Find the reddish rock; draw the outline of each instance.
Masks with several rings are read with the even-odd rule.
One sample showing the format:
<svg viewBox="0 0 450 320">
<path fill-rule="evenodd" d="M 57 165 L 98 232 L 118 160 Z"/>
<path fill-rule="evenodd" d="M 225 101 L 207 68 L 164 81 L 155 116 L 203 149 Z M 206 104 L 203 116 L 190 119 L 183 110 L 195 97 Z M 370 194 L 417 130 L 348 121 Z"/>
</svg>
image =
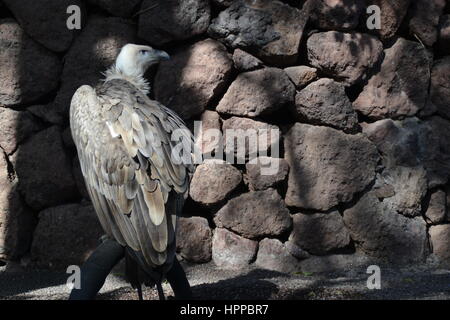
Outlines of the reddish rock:
<svg viewBox="0 0 450 320">
<path fill-rule="evenodd" d="M 365 86 L 362 92 L 353 104 L 354 108 L 366 116 L 375 119 L 379 119 L 388 117 L 395 118 L 414 115 L 426 105 L 428 95 L 426 88 L 428 88 L 430 76 L 429 63 L 427 52 L 420 43 L 409 41 L 399 37 L 392 47 L 385 50 L 385 55 L 381 65 L 380 71 L 373 75 Z"/>
<path fill-rule="evenodd" d="M 205 110 L 202 114 L 200 118 L 201 123 L 201 127 L 198 127 L 198 131 L 193 131 L 196 135 L 196 146 L 200 151 L 203 154 L 211 155 L 221 153 L 223 147 L 222 146 L 223 142 L 221 138 L 222 137 L 221 128 L 221 122 L 219 114 L 215 111 Z"/>
<path fill-rule="evenodd" d="M 352 32 L 354 33 L 345 33 L 333 31 L 316 33 L 309 37 L 307 41 L 307 49 L 308 59 L 311 65 L 319 69 L 328 76 L 343 82 L 347 85 L 352 85 L 366 79 L 367 71 L 375 65 L 381 56 L 383 48 L 382 43 L 375 37 L 367 34 Z"/>
<path fill-rule="evenodd" d="M 323 214 L 319 213 L 311 214 L 306 214 L 298 213 L 293 216 L 293 230 L 290 236 L 290 240 L 309 253 L 317 255 L 324 255 L 334 250 L 346 248 L 350 243 L 350 237 L 349 233 L 344 225 L 342 217 L 336 210 L 332 212 Z"/>
<path fill-rule="evenodd" d="M 306 66 L 296 66 L 292 67 L 289 67 L 284 69 L 284 70 L 287 74 L 296 87 L 297 89 L 301 89 L 313 81 L 317 79 L 317 69 L 315 68 L 310 67 Z"/>
<path fill-rule="evenodd" d="M 18 145 L 32 134 L 40 129 L 40 127 L 33 118 L 28 112 L 24 112 L 12 110 L 13 109 L 4 108 L 0 106 L 0 146 L 7 154 L 11 154 L 17 149 Z"/>
<path fill-rule="evenodd" d="M 178 222 L 177 231 L 177 249 L 183 258 L 191 262 L 200 263 L 211 261 L 212 236 L 212 232 L 208 224 L 208 222 L 205 218 L 197 217 L 185 218 L 181 217 Z"/>
<path fill-rule="evenodd" d="M 342 84 L 330 79 L 323 78 L 312 83 L 296 94 L 294 112 L 298 120 L 309 123 L 329 126 L 346 131 L 355 131 L 358 125 L 358 117 L 352 106 L 352 105 L 345 92 L 345 88 Z"/>
<path fill-rule="evenodd" d="M 249 185 L 250 190 L 263 190 L 272 187 L 274 187 L 285 181 L 289 170 L 289 166 L 286 160 L 279 158 L 263 157 L 259 157 L 254 159 L 246 164 L 246 175 Z"/>
<path fill-rule="evenodd" d="M 223 227 L 230 229 L 243 236 L 252 239 L 267 236 L 277 236 L 288 230 L 291 225 L 291 218 L 282 198 L 274 189 L 269 189 L 264 191 L 257 191 L 246 193 L 232 199 L 221 209 L 217 213 L 214 220 L 219 227 Z"/>
<path fill-rule="evenodd" d="M 433 253 L 437 256 L 444 262 L 449 265 L 450 265 L 450 224 L 445 224 L 443 225 L 431 226 L 429 230 L 431 244 Z"/>
<path fill-rule="evenodd" d="M 57 88 L 61 71 L 61 63 L 58 57 L 54 54 L 35 42 L 25 34 L 20 26 L 13 19 L 0 19 L 0 104 L 7 106 L 22 105 L 31 103 L 40 99 L 48 94 Z"/>
<path fill-rule="evenodd" d="M 313 9 L 311 18 L 313 25 L 320 29 L 331 30 L 348 30 L 356 28 L 359 22 L 360 15 L 366 7 L 365 4 L 365 0 L 325 0 L 323 1 L 317 1 L 315 8 Z"/>
<path fill-rule="evenodd" d="M 257 156 L 267 156 L 269 151 L 272 149 L 271 154 L 272 157 L 279 157 L 279 151 L 277 147 L 279 143 L 279 139 L 281 134 L 279 128 L 276 126 L 246 118 L 232 117 L 223 122 L 222 130 L 223 128 L 225 152 L 236 155 L 238 164 L 243 164 L 246 157 L 252 159 Z"/>
<path fill-rule="evenodd" d="M 249 117 L 256 117 L 269 115 L 286 106 L 294 102 L 295 88 L 287 75 L 283 70 L 275 68 L 265 68 L 263 69 L 240 74 L 237 78 L 231 85 L 216 108 L 217 112 L 231 115 Z"/>
<path fill-rule="evenodd" d="M 223 44 L 210 39 L 198 42 L 176 54 L 172 55 L 171 60 L 161 63 L 158 69 L 154 83 L 155 96 L 157 100 L 178 113 L 182 118 L 187 119 L 202 113 L 210 103 L 224 92 L 228 84 L 233 66 L 232 61 Z"/>
<path fill-rule="evenodd" d="M 182 1 L 176 0 L 168 0 L 156 2 L 152 0 L 143 0 L 141 7 L 142 12 L 139 16 L 139 30 L 138 34 L 140 38 L 144 39 L 153 45 L 160 46 L 175 40 L 184 40 L 206 32 L 209 24 L 211 15 L 209 1 L 207 0 L 186 0 Z"/>
<path fill-rule="evenodd" d="M 250 264 L 253 260 L 256 254 L 258 242 L 243 238 L 223 228 L 215 228 L 212 243 L 212 257 L 215 264 L 219 267 L 226 269 L 240 269 Z"/>
<path fill-rule="evenodd" d="M 98 245 L 103 232 L 94 210 L 92 206 L 83 206 L 76 204 L 69 204 L 48 209 L 39 213 L 39 222 L 33 236 L 33 242 L 31 248 L 31 259 L 37 266 L 47 268 L 64 270 L 70 265 L 81 265 Z"/>
<path fill-rule="evenodd" d="M 242 72 L 251 71 L 261 68 L 263 65 L 262 61 L 248 53 L 238 48 L 234 50 L 233 55 L 233 59 L 234 65 L 236 69 Z"/>
<path fill-rule="evenodd" d="M 325 211 L 343 202 L 348 202 L 353 198 L 354 194 L 363 190 L 375 179 L 375 168 L 378 161 L 378 153 L 374 145 L 361 134 L 353 135 L 346 134 L 332 128 L 296 123 L 285 136 L 285 157 L 290 166 L 288 185 L 285 201 L 288 206 Z"/>
<path fill-rule="evenodd" d="M 429 203 L 428 207 L 425 213 L 425 217 L 427 222 L 431 224 L 435 224 L 439 223 L 444 222 L 446 217 L 447 207 L 446 193 L 441 190 L 437 190 L 432 192 L 430 196 Z"/>
<path fill-rule="evenodd" d="M 14 159 L 13 163 L 19 179 L 19 188 L 23 195 L 28 205 L 37 210 L 41 210 L 44 208 L 61 204 L 74 199 L 78 196 L 76 185 L 72 176 L 72 167 L 71 162 L 64 150 L 60 130 L 55 125 L 33 136 L 20 146 L 14 155 Z"/>
<path fill-rule="evenodd" d="M 32 213 L 24 206 L 24 202 L 17 189 L 17 180 L 8 167 L 7 158 L 0 149 L 0 260 L 13 260 L 19 258 L 28 251 L 32 236 L 32 232 L 35 222 Z"/>
<path fill-rule="evenodd" d="M 21 0 L 4 0 L 4 2 L 11 11 L 22 27 L 31 38 L 50 50 L 58 52 L 66 51 L 71 44 L 78 30 L 70 30 L 67 26 L 67 20 L 70 16 L 67 12 L 68 6 L 75 5 L 81 9 L 85 9 L 82 0 L 43 0 L 39 1 Z M 84 10 L 81 16 L 82 21 L 84 18 Z M 33 61 L 43 63 L 39 59 Z M 42 66 L 46 66 L 44 62 Z"/>
<path fill-rule="evenodd" d="M 198 166 L 193 176 L 190 186 L 190 195 L 193 200 L 204 205 L 215 205 L 225 200 L 230 195 L 233 190 L 235 190 L 242 180 L 242 175 L 240 171 L 231 165 L 227 163 L 210 160 Z"/>
<path fill-rule="evenodd" d="M 228 46 L 235 48 L 242 48 L 253 53 L 259 58 L 268 63 L 276 65 L 290 65 L 296 62 L 304 28 L 308 20 L 311 1 L 306 2 L 302 11 L 299 10 L 279 1 L 265 0 L 241 0 L 235 2 L 225 10 L 220 13 L 212 22 L 208 30 L 210 36 L 223 42 Z"/>
<path fill-rule="evenodd" d="M 380 9 L 381 21 L 381 29 L 379 30 L 376 29 L 372 31 L 377 33 L 384 39 L 388 39 L 394 36 L 399 28 L 402 22 L 408 11 L 409 6 L 412 1 L 410 0 L 398 0 L 394 1 L 388 0 L 366 0 L 367 6 L 373 5 L 377 5 Z"/>
</svg>

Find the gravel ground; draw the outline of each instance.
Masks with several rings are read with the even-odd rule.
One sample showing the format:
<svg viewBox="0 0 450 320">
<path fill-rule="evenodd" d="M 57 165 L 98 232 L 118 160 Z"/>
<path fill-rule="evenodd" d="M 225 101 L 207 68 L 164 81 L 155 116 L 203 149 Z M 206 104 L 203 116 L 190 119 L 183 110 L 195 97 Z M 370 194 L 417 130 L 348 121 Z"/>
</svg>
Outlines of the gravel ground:
<svg viewBox="0 0 450 320">
<path fill-rule="evenodd" d="M 277 272 L 251 268 L 238 271 L 223 270 L 216 268 L 213 264 L 195 265 L 185 265 L 185 269 L 193 290 L 195 299 L 296 299 L 318 300 L 327 299 L 446 299 L 450 299 L 450 270 L 426 267 L 403 268 L 381 267 L 381 290 L 369 290 L 366 285 L 368 276 L 365 269 L 361 268 L 334 273 L 318 274 L 311 273 L 297 274 L 285 274 Z M 26 270 L 16 265 L 0 267 L 0 299 L 67 299 L 70 291 L 65 285 L 68 274 L 60 272 L 41 270 Z M 108 278 L 97 299 L 108 300 L 112 299 L 133 300 L 137 299 L 137 293 L 129 287 L 119 271 L 114 271 Z M 156 290 L 147 287 L 144 291 L 144 299 L 157 299 Z M 163 284 L 166 296 L 170 297 L 172 292 L 168 284 Z"/>
</svg>

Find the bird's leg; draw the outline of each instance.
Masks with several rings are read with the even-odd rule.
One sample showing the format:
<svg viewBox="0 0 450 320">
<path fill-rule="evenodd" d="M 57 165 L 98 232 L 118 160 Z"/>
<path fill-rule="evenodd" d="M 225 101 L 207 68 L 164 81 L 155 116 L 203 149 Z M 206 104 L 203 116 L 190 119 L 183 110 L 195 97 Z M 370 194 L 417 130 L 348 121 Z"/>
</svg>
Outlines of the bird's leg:
<svg viewBox="0 0 450 320">
<path fill-rule="evenodd" d="M 192 299 L 192 293 L 190 285 L 188 281 L 185 273 L 181 265 L 175 256 L 173 265 L 171 269 L 167 272 L 166 277 L 173 290 L 176 299 L 181 300 L 185 300 Z"/>
<path fill-rule="evenodd" d="M 113 268 L 124 256 L 124 248 L 119 244 L 113 240 L 107 239 L 93 252 L 81 268 L 81 283 L 79 289 L 73 288 L 70 295 L 69 300 L 89 300 L 94 299 L 96 295 L 103 285 L 106 278 Z"/>
<path fill-rule="evenodd" d="M 138 297 L 141 302 L 143 299 L 142 287 L 140 283 L 137 287 Z"/>
<path fill-rule="evenodd" d="M 164 292 L 162 288 L 162 285 L 161 280 L 156 283 L 156 285 L 157 289 L 159 298 L 159 300 L 165 300 L 165 297 Z"/>
</svg>

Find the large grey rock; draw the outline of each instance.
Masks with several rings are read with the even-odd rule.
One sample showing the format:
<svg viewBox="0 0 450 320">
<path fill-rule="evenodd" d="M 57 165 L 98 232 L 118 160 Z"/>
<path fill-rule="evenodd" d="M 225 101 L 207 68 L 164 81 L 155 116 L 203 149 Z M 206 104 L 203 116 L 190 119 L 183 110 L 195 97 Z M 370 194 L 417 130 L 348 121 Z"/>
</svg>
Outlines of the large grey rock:
<svg viewBox="0 0 450 320">
<path fill-rule="evenodd" d="M 34 219 L 31 212 L 27 209 L 22 198 L 21 198 L 17 189 L 17 181 L 10 169 L 5 155 L 0 149 L 0 260 L 10 260 L 17 259 L 27 251 L 31 242 Z"/>
<path fill-rule="evenodd" d="M 233 2 L 237 1 L 238 0 L 212 0 L 212 4 L 213 3 L 219 6 L 226 7 L 230 6 Z"/>
<path fill-rule="evenodd" d="M 83 28 L 81 33 L 75 40 L 65 56 L 65 60 L 63 72 L 61 80 L 61 86 L 56 97 L 55 102 L 53 107 L 64 117 L 68 117 L 70 102 L 75 91 L 82 85 L 88 85 L 95 86 L 103 77 L 102 73 L 113 64 L 121 48 L 128 43 L 136 43 L 135 28 L 129 21 L 119 18 L 105 18 L 97 16 L 92 16 Z"/>
<path fill-rule="evenodd" d="M 212 101 L 225 92 L 227 86 L 231 75 L 233 63 L 224 45 L 214 40 L 209 39 L 199 42 L 171 56 L 171 60 L 161 63 L 157 72 L 154 84 L 155 95 L 156 99 L 179 114 L 182 118 L 187 119 L 195 115 L 201 114 Z"/>
<path fill-rule="evenodd" d="M 263 157 L 259 157 L 254 159 L 246 164 L 246 177 L 248 181 L 250 190 L 263 190 L 272 187 L 274 187 L 285 181 L 289 170 L 289 166 L 286 160 L 281 158 Z"/>
<path fill-rule="evenodd" d="M 272 157 L 279 157 L 278 150 L 280 136 L 281 134 L 278 127 L 267 123 L 246 118 L 232 117 L 223 122 L 223 127 L 222 125 L 225 152 L 228 154 L 235 154 L 237 158 L 237 163 L 242 165 L 247 157 L 251 160 L 257 156 L 269 156 L 269 152 Z"/>
<path fill-rule="evenodd" d="M 33 133 L 37 131 L 40 127 L 33 118 L 28 112 L 21 112 L 6 108 L 0 107 L 0 146 L 7 154 L 11 154 L 16 150 L 19 144 L 27 138 Z"/>
<path fill-rule="evenodd" d="M 39 213 L 39 222 L 34 233 L 31 249 L 31 256 L 32 262 L 41 267 L 64 270 L 70 265 L 81 265 L 98 245 L 103 231 L 92 206 L 84 206 L 76 204 L 69 204 L 48 209 Z"/>
<path fill-rule="evenodd" d="M 311 1 L 306 2 L 302 11 L 292 7 L 279 1 L 263 0 L 241 0 L 235 2 L 225 10 L 220 13 L 218 17 L 213 20 L 208 30 L 209 35 L 214 38 L 218 39 L 233 48 L 242 48 L 253 53 L 259 58 L 268 63 L 276 65 L 289 65 L 294 64 L 297 60 L 300 42 L 302 37 L 304 28 L 308 20 Z"/>
<path fill-rule="evenodd" d="M 435 62 L 431 73 L 431 77 L 430 96 L 433 103 L 437 108 L 438 113 L 444 117 L 450 119 L 450 60 L 450 56 L 447 56 Z"/>
<path fill-rule="evenodd" d="M 102 8 L 112 15 L 122 17 L 130 17 L 137 8 L 142 1 L 143 0 L 88 0 L 88 3 L 96 5 Z"/>
<path fill-rule="evenodd" d="M 283 70 L 287 73 L 287 74 L 296 87 L 297 89 L 301 89 L 313 81 L 317 79 L 317 70 L 318 69 L 307 66 L 295 66 L 291 67 L 288 67 Z"/>
<path fill-rule="evenodd" d="M 259 246 L 256 260 L 255 265 L 261 268 L 280 272 L 289 273 L 300 272 L 300 261 L 292 255 L 281 241 L 277 239 L 273 239 L 265 238 L 259 242 Z"/>
<path fill-rule="evenodd" d="M 217 213 L 214 220 L 219 227 L 223 227 L 230 229 L 243 236 L 252 239 L 267 236 L 277 236 L 288 230 L 292 224 L 288 209 L 285 205 L 283 200 L 276 190 L 272 189 L 262 191 L 255 191 L 243 194 L 228 201 L 228 203 L 221 209 Z"/>
<path fill-rule="evenodd" d="M 376 145 L 382 156 L 383 164 L 386 168 L 391 168 L 397 166 L 403 166 L 412 167 L 420 165 L 420 159 L 417 155 L 420 153 L 419 140 L 419 127 L 420 125 L 417 118 L 413 118 L 403 121 L 394 121 L 390 119 L 385 119 L 370 123 L 362 123 L 363 133 Z"/>
<path fill-rule="evenodd" d="M 207 262 L 211 260 L 212 236 L 212 232 L 206 219 L 201 217 L 197 217 L 185 218 L 181 217 L 178 222 L 177 231 L 177 249 L 183 258 L 189 261 L 197 263 Z"/>
<path fill-rule="evenodd" d="M 250 264 L 253 260 L 256 254 L 258 243 L 257 241 L 246 239 L 227 230 L 222 228 L 215 228 L 212 243 L 212 259 L 217 266 L 226 269 L 240 269 Z"/>
<path fill-rule="evenodd" d="M 52 103 L 47 103 L 49 104 L 35 105 L 29 106 L 27 109 L 28 112 L 39 118 L 45 122 L 56 125 L 60 125 L 60 126 L 64 125 L 65 121 L 64 116 L 59 112 L 58 111 Z"/>
<path fill-rule="evenodd" d="M 64 150 L 60 130 L 55 125 L 33 136 L 20 146 L 14 155 L 14 166 L 19 179 L 19 189 L 23 194 L 28 205 L 37 210 L 61 204 L 71 200 L 78 196 L 76 185 L 72 176 L 72 167 L 71 162 Z"/>
<path fill-rule="evenodd" d="M 391 38 L 395 35 L 408 11 L 409 6 L 412 1 L 410 0 L 398 0 L 394 1 L 388 0 L 366 0 L 367 6 L 373 5 L 377 5 L 380 9 L 381 21 L 381 29 L 376 29 L 372 31 L 380 35 L 382 39 L 387 39 Z"/>
<path fill-rule="evenodd" d="M 345 86 L 328 78 L 323 78 L 310 84 L 296 95 L 294 113 L 299 120 L 313 124 L 317 124 L 329 126 L 346 131 L 355 131 L 358 125 L 358 117 L 352 106 L 352 105 L 345 92 Z"/>
<path fill-rule="evenodd" d="M 350 244 L 350 237 L 349 233 L 344 225 L 342 217 L 336 210 L 332 212 L 323 214 L 321 213 L 308 214 L 298 213 L 293 216 L 293 230 L 290 236 L 289 240 L 293 242 L 303 249 L 314 255 L 324 255 L 334 250 L 342 249 L 346 247 Z"/>
<path fill-rule="evenodd" d="M 190 195 L 193 200 L 204 205 L 213 205 L 218 204 L 223 201 L 238 187 L 242 180 L 242 174 L 238 169 L 227 163 L 221 162 L 222 161 L 209 160 L 197 167 L 192 179 L 190 186 Z"/>
<path fill-rule="evenodd" d="M 286 106 L 293 103 L 295 94 L 295 88 L 287 75 L 283 70 L 275 68 L 265 68 L 263 69 L 239 74 L 236 80 L 232 83 L 216 108 L 218 112 L 236 116 L 257 117 L 269 115 Z"/>
<path fill-rule="evenodd" d="M 209 110 L 205 110 L 201 115 L 199 124 L 201 124 L 198 129 L 194 129 L 194 131 L 196 142 L 196 146 L 200 152 L 204 155 L 210 155 L 212 156 L 222 151 L 223 145 L 221 130 L 221 123 L 220 116 L 217 112 Z"/>
<path fill-rule="evenodd" d="M 160 46 L 175 40 L 184 40 L 206 32 L 209 24 L 211 15 L 209 1 L 207 0 L 190 0 L 184 1 L 172 0 L 160 1 L 156 2 L 152 0 L 143 0 L 141 7 L 142 12 L 139 17 L 139 37 L 144 39 L 153 45 Z"/>
<path fill-rule="evenodd" d="M 446 14 L 441 17 L 440 22 L 438 29 L 438 46 L 439 48 L 444 54 L 449 55 L 450 53 L 450 14 Z"/>
<path fill-rule="evenodd" d="M 330 30 L 348 30 L 356 28 L 359 22 L 360 15 L 366 7 L 365 4 L 365 0 L 325 0 L 323 1 L 317 1 L 315 7 L 312 11 L 311 18 L 313 25 L 321 29 Z"/>
<path fill-rule="evenodd" d="M 43 0 L 39 1 L 27 0 L 5 0 L 4 2 L 14 15 L 24 30 L 31 38 L 52 51 L 61 52 L 67 50 L 71 44 L 78 30 L 70 30 L 67 26 L 67 20 L 70 16 L 67 12 L 68 6 L 75 5 L 81 9 L 84 8 L 82 0 Z M 43 63 L 36 58 L 35 62 Z M 84 21 L 84 11 L 81 16 Z"/>
<path fill-rule="evenodd" d="M 363 190 L 372 182 L 375 176 L 375 168 L 378 161 L 378 154 L 375 146 L 366 138 L 360 134 L 354 135 L 349 135 L 328 127 L 318 127 L 305 124 L 296 123 L 285 136 L 285 157 L 289 164 L 290 168 L 287 193 L 285 200 L 288 206 L 325 211 L 343 202 L 348 202 L 353 198 L 354 194 Z"/>
<path fill-rule="evenodd" d="M 238 48 L 234 50 L 233 55 L 233 59 L 234 65 L 236 69 L 242 72 L 250 71 L 261 68 L 263 65 L 262 61 L 241 49 Z"/>
<path fill-rule="evenodd" d="M 382 156 L 384 167 L 391 168 L 396 166 L 417 167 L 423 166 L 427 172 L 428 186 L 430 188 L 445 184 L 450 176 L 450 148 L 449 144 L 450 134 L 450 122 L 438 116 L 434 116 L 422 122 L 416 118 L 408 118 L 402 121 L 393 121 L 389 119 L 382 120 L 369 124 L 363 124 L 363 128 L 364 132 L 377 146 Z"/>
<path fill-rule="evenodd" d="M 427 90 L 429 83 L 430 75 L 429 60 L 426 49 L 419 43 L 398 38 L 396 42 L 389 48 L 384 51 L 385 55 L 379 71 L 373 75 L 365 86 L 362 92 L 353 104 L 354 108 L 370 118 L 379 119 L 388 117 L 395 118 L 414 115 L 425 106 L 427 99 Z"/>
<path fill-rule="evenodd" d="M 360 270 L 365 273 L 368 265 L 372 264 L 372 259 L 362 254 L 357 253 L 355 254 L 336 254 L 324 256 L 312 256 L 309 258 L 301 261 L 300 265 L 302 272 L 319 273 L 323 273 L 339 271 Z"/>
<path fill-rule="evenodd" d="M 437 186 L 446 184 L 449 180 L 450 176 L 450 121 L 434 116 L 422 123 L 420 127 L 419 144 L 421 148 L 419 155 L 427 171 L 428 181 L 428 187 L 433 188 Z"/>
<path fill-rule="evenodd" d="M 319 69 L 328 76 L 343 82 L 347 85 L 352 85 L 366 79 L 368 69 L 373 67 L 380 58 L 383 50 L 382 43 L 375 37 L 371 35 L 360 33 L 345 33 L 333 31 L 312 34 L 307 41 L 307 49 L 308 59 L 311 65 Z"/>
<path fill-rule="evenodd" d="M 443 225 L 431 226 L 429 231 L 432 248 L 433 253 L 441 259 L 445 263 L 450 266 L 450 224 L 445 224 Z"/>
<path fill-rule="evenodd" d="M 446 193 L 439 189 L 431 193 L 428 207 L 425 213 L 425 217 L 426 221 L 430 224 L 435 224 L 440 223 L 445 221 L 447 210 L 447 204 Z"/>
<path fill-rule="evenodd" d="M 57 56 L 43 47 L 36 43 L 24 33 L 21 27 L 13 19 L 0 19 L 0 104 L 8 106 L 29 104 L 42 98 L 57 88 L 61 71 L 61 63 Z"/>
<path fill-rule="evenodd" d="M 344 222 L 349 231 L 352 238 L 361 250 L 371 256 L 384 259 L 390 262 L 400 263 L 423 262 L 428 252 L 426 224 L 422 217 L 408 218 L 393 211 L 388 204 L 379 201 L 373 193 L 369 192 L 360 199 L 355 205 L 344 212 Z"/>
<path fill-rule="evenodd" d="M 411 18 L 409 21 L 409 29 L 411 34 L 416 36 L 427 46 L 433 46 L 437 39 L 438 35 L 438 28 L 440 17 L 446 4 L 446 0 L 416 0 L 411 2 Z"/>
<path fill-rule="evenodd" d="M 408 167 L 398 166 L 386 170 L 381 174 L 381 178 L 386 185 L 392 186 L 393 191 L 393 195 L 384 199 L 384 202 L 390 206 L 393 211 L 410 217 L 421 216 L 422 202 L 427 190 L 427 178 L 425 169 L 421 166 L 413 167 Z"/>
</svg>

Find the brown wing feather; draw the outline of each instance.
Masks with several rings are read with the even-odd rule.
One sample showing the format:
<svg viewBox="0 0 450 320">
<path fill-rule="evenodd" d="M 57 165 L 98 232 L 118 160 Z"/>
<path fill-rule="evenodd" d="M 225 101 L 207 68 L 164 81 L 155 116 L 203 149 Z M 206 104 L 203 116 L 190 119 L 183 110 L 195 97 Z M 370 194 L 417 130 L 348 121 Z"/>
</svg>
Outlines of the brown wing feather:
<svg viewBox="0 0 450 320">
<path fill-rule="evenodd" d="M 171 141 L 171 133 L 178 128 L 187 130 L 182 120 L 171 111 L 158 103 L 149 99 L 124 80 L 113 80 L 94 89 L 84 86 L 78 89 L 73 98 L 71 106 L 71 122 L 72 134 L 77 148 L 82 170 L 90 196 L 104 230 L 121 244 L 126 245 L 141 253 L 150 267 L 160 266 L 172 262 L 175 250 L 176 217 L 181 211 L 183 195 L 187 192 L 190 166 L 173 163 L 172 158 L 172 149 L 177 142 Z M 193 146 L 193 137 L 187 132 L 186 136 Z M 113 138 L 111 130 L 120 136 Z"/>
</svg>

